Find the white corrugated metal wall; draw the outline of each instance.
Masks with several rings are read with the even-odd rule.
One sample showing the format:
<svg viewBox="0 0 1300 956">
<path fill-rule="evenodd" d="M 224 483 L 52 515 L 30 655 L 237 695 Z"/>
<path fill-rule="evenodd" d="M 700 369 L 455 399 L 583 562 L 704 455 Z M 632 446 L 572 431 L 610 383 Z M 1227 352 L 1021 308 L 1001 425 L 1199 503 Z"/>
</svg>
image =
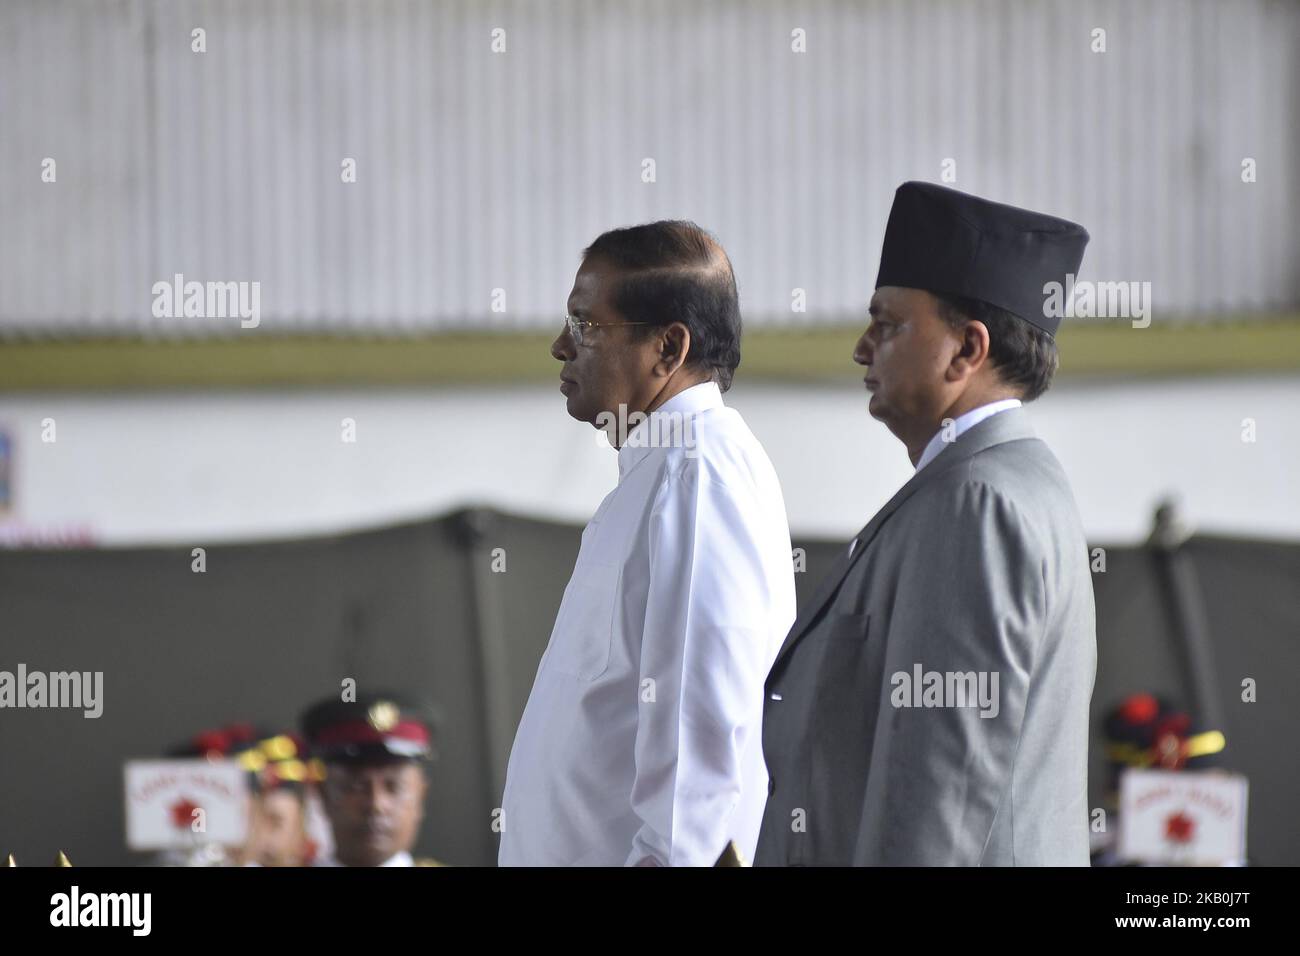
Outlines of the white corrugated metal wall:
<svg viewBox="0 0 1300 956">
<path fill-rule="evenodd" d="M 956 187 L 1080 220 L 1093 232 L 1083 278 L 1152 282 L 1156 319 L 1294 307 L 1300 300 L 1298 65 L 1300 3 L 1265 0 L 803 2 L 524 0 L 5 0 L 0 6 L 0 331 L 210 333 L 239 329 L 228 320 L 153 319 L 151 285 L 172 278 L 261 282 L 261 333 L 294 329 L 382 330 L 556 325 L 582 247 L 603 229 L 660 217 L 691 217 L 717 233 L 731 253 L 751 323 L 835 321 L 863 314 L 893 189 L 906 178 L 939 180 L 944 159 L 956 160 Z M 791 314 L 791 289 L 807 290 L 807 314 Z M 340 182 L 343 158 L 356 158 L 358 182 Z M 1241 182 L 1242 158 L 1257 160 L 1258 182 Z M 192 28 L 206 29 L 207 53 L 191 52 Z M 57 182 L 40 181 L 44 158 L 56 159 Z M 1091 52 L 1095 27 L 1106 29 L 1106 53 Z M 655 159 L 657 182 L 641 182 L 644 158 Z M 807 53 L 791 51 L 794 29 L 806 30 Z M 505 314 L 491 311 L 493 289 L 505 290 Z M 492 52 L 493 29 L 504 29 L 505 53 Z"/>
</svg>

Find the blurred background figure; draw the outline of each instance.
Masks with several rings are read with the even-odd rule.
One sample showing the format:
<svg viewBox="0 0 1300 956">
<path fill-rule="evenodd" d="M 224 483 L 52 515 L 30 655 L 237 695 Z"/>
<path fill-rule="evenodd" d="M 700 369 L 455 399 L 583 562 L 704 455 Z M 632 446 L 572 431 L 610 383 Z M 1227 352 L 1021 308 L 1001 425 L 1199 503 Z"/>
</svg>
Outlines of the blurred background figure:
<svg viewBox="0 0 1300 956">
<path fill-rule="evenodd" d="M 442 865 L 433 859 L 414 859 L 411 854 L 422 819 L 427 788 L 426 765 L 434 753 L 430 724 L 416 709 L 385 696 L 365 696 L 353 701 L 325 700 L 304 713 L 302 725 L 312 753 L 324 766 L 320 786 L 323 808 L 333 831 L 334 852 L 317 863 L 322 866 L 399 867 Z"/>
<path fill-rule="evenodd" d="M 232 754 L 249 773 L 251 795 L 248 838 L 235 860 L 243 865 L 278 867 L 312 865 L 318 848 L 308 834 L 308 786 L 323 775 L 321 765 L 308 760 L 300 737 L 286 733 L 265 737 Z"/>
<path fill-rule="evenodd" d="M 168 759 L 200 758 L 209 762 L 233 761 L 243 770 L 246 790 L 246 835 L 242 842 L 220 843 L 197 838 L 191 848 L 163 851 L 157 858 L 162 865 L 189 866 L 233 865 L 288 867 L 310 865 L 318 854 L 321 842 L 319 835 L 319 809 L 314 814 L 309 786 L 324 775 L 320 763 L 309 760 L 301 738 L 295 734 L 267 732 L 242 721 L 202 732 L 167 754 Z M 187 815 L 196 804 L 185 799 L 176 811 L 183 817 L 179 822 L 188 826 Z"/>
<path fill-rule="evenodd" d="M 1128 696 L 1106 714 L 1103 723 L 1107 769 L 1104 811 L 1109 817 L 1106 826 L 1092 828 L 1092 865 L 1124 865 L 1129 863 L 1119 845 L 1121 798 L 1125 774 L 1132 770 L 1184 771 L 1193 774 L 1222 767 L 1226 742 L 1222 732 L 1195 720 L 1190 713 L 1153 694 L 1140 692 Z M 1166 817 L 1163 822 L 1166 839 L 1189 841 L 1194 834 L 1194 827 L 1180 811 Z"/>
</svg>

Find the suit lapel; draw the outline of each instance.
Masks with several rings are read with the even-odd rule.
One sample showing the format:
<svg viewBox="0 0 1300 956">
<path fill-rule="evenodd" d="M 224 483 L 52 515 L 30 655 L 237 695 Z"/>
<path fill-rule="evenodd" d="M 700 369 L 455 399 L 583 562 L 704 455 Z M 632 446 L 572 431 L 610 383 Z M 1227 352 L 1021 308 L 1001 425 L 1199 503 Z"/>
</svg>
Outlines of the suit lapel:
<svg viewBox="0 0 1300 956">
<path fill-rule="evenodd" d="M 814 597 L 797 617 L 774 662 L 774 669 L 821 616 L 854 564 L 868 548 L 885 521 L 917 490 L 947 471 L 988 448 L 1011 441 L 1035 438 L 1024 408 L 1011 408 L 983 420 L 964 433 L 949 447 L 907 481 L 858 534 L 851 553 L 843 553 L 819 585 Z"/>
</svg>

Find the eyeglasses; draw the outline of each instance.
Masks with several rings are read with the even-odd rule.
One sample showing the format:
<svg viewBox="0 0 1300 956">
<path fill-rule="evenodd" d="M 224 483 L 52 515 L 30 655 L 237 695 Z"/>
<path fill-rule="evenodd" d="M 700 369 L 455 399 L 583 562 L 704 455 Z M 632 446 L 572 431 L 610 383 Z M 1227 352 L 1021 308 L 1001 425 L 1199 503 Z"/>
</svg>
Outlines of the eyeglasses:
<svg viewBox="0 0 1300 956">
<path fill-rule="evenodd" d="M 654 324 L 649 322 L 596 323 L 589 320 L 578 319 L 566 313 L 565 320 L 567 328 L 575 343 L 579 346 L 583 345 L 583 337 L 586 329 L 593 328 L 640 325 Z"/>
</svg>

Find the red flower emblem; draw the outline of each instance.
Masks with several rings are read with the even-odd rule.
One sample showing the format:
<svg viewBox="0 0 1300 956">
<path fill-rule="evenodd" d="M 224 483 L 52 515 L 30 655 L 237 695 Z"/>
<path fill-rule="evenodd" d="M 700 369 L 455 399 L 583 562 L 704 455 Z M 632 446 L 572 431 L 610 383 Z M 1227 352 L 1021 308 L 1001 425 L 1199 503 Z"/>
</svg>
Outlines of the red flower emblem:
<svg viewBox="0 0 1300 956">
<path fill-rule="evenodd" d="M 1192 839 L 1195 826 L 1195 821 L 1180 810 L 1166 819 L 1165 830 L 1165 836 L 1168 841 L 1179 843 L 1189 843 Z"/>
<path fill-rule="evenodd" d="M 199 809 L 198 805 L 194 803 L 187 797 L 183 797 L 170 807 L 173 825 L 178 828 L 187 828 L 193 823 L 195 810 Z"/>
</svg>

